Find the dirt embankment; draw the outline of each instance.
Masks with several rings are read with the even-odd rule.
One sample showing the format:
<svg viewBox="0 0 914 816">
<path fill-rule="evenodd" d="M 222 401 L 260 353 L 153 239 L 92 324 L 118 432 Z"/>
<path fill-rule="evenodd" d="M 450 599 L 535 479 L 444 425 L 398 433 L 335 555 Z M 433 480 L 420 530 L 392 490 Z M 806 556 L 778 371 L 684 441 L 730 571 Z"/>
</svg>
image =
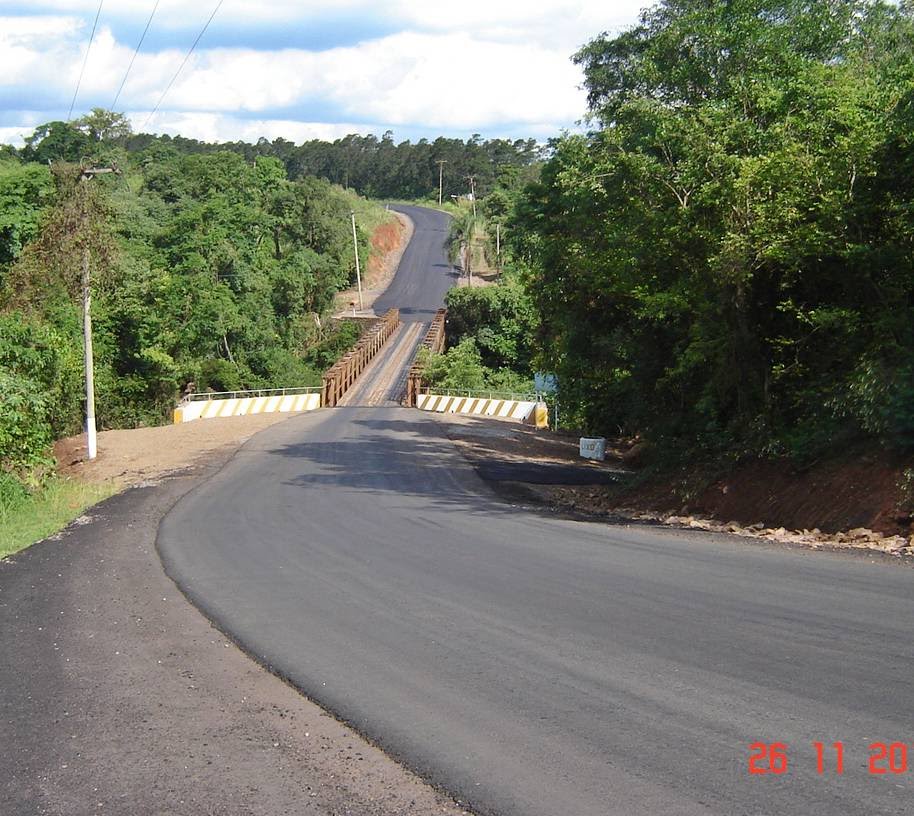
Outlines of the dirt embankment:
<svg viewBox="0 0 914 816">
<path fill-rule="evenodd" d="M 675 481 L 659 479 L 622 493 L 619 498 L 637 505 L 672 512 L 685 512 L 748 524 L 760 523 L 793 529 L 818 529 L 832 534 L 857 528 L 868 528 L 886 535 L 914 535 L 912 511 L 903 509 L 905 501 L 901 488 L 904 473 L 914 462 L 895 459 L 883 452 L 848 455 L 800 468 L 784 462 L 760 461 L 742 464 L 725 476 L 714 480 L 683 500 Z"/>
<path fill-rule="evenodd" d="M 375 301 L 387 288 L 393 279 L 403 254 L 414 232 L 414 224 L 409 217 L 401 213 L 392 211 L 395 219 L 381 225 L 375 229 L 370 239 L 371 253 L 363 275 L 363 303 L 365 310 L 371 310 Z M 358 304 L 358 293 L 357 286 L 337 293 L 334 302 L 334 311 L 337 317 L 343 317 L 352 314 L 353 304 Z"/>
<path fill-rule="evenodd" d="M 914 459 L 894 458 L 882 451 L 857 451 L 801 469 L 782 462 L 749 462 L 716 479 L 694 471 L 673 476 L 648 476 L 632 468 L 630 452 L 620 447 L 608 450 L 606 462 L 592 463 L 578 458 L 578 437 L 473 417 L 445 418 L 448 434 L 485 478 L 492 462 L 527 463 L 531 476 L 512 485 L 501 478 L 500 488 L 559 510 L 590 516 L 636 519 L 817 548 L 854 548 L 914 557 L 914 505 L 904 486 L 906 473 L 914 469 Z M 536 471 L 536 464 L 565 464 L 544 474 Z M 503 469 L 495 472 L 524 473 L 523 468 Z"/>
</svg>

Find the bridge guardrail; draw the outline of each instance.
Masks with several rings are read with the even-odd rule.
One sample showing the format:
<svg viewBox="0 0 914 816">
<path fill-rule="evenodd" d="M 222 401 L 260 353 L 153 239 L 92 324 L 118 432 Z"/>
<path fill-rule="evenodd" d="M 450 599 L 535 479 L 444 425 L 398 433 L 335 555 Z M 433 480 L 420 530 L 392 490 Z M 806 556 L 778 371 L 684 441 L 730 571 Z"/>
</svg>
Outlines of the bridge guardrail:
<svg viewBox="0 0 914 816">
<path fill-rule="evenodd" d="M 415 406 L 421 410 L 439 413 L 453 413 L 514 419 L 541 428 L 549 427 L 549 408 L 544 394 L 534 391 L 522 393 L 489 389 L 472 390 L 462 389 L 442 389 L 435 387 L 423 387 L 418 390 Z"/>
<path fill-rule="evenodd" d="M 443 352 L 445 343 L 445 326 L 447 309 L 439 309 L 433 319 L 420 347 L 428 349 L 434 354 L 439 354 Z M 416 407 L 418 397 L 422 384 L 423 366 L 415 361 L 409 371 L 407 379 L 406 405 L 410 407 Z"/>
<path fill-rule="evenodd" d="M 180 404 L 191 402 L 218 399 L 225 399 L 280 396 L 319 393 L 322 388 L 318 387 L 299 387 L 268 389 L 254 389 L 220 392 L 211 391 L 190 393 L 183 396 Z"/>
<path fill-rule="evenodd" d="M 178 424 L 196 420 L 264 413 L 282 413 L 315 410 L 320 407 L 321 389 L 304 387 L 294 388 L 242 390 L 226 392 L 204 392 L 186 394 L 173 412 L 173 423 Z"/>
<path fill-rule="evenodd" d="M 357 378 L 400 324 L 398 309 L 390 309 L 375 323 L 364 332 L 354 347 L 324 373 L 321 392 L 321 406 L 326 407 L 334 407 L 354 383 Z"/>
</svg>

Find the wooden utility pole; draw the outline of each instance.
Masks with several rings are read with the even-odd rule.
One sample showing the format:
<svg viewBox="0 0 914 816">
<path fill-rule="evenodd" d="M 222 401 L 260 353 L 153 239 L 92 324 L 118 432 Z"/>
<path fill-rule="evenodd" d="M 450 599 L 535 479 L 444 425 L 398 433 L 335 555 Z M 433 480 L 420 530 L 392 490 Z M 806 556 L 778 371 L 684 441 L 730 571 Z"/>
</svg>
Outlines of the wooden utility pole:
<svg viewBox="0 0 914 816">
<path fill-rule="evenodd" d="M 351 213 L 351 218 L 355 257 L 359 302 L 359 310 L 362 311 L 364 310 L 360 268 L 359 254 L 357 236 L 355 214 L 354 209 Z"/>
<path fill-rule="evenodd" d="M 437 161 L 439 168 L 439 182 L 438 201 L 438 205 L 441 206 L 442 205 L 443 183 L 443 167 L 448 161 L 443 159 Z"/>
<path fill-rule="evenodd" d="M 471 175 L 467 177 L 470 185 L 472 206 L 474 219 L 476 218 L 477 214 L 476 202 L 475 187 L 475 175 Z"/>
<path fill-rule="evenodd" d="M 90 259 L 89 245 L 83 247 L 81 280 L 84 339 L 84 364 L 85 376 L 87 459 L 92 460 L 97 457 L 97 433 L 95 411 L 94 368 L 93 344 L 91 316 Z M 103 168 L 87 168 L 82 171 L 80 184 L 84 183 L 98 175 L 120 172 L 116 167 L 107 167 Z"/>
</svg>

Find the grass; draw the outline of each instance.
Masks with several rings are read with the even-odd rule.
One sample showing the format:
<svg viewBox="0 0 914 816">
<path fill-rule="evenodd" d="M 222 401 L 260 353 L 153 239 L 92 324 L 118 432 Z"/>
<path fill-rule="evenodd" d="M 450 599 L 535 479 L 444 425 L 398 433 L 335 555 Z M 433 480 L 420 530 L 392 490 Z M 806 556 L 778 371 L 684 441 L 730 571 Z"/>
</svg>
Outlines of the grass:
<svg viewBox="0 0 914 816">
<path fill-rule="evenodd" d="M 28 547 L 63 529 L 69 522 L 78 517 L 90 506 L 118 492 L 118 488 L 114 483 L 92 484 L 73 479 L 55 478 L 39 491 L 10 504 L 0 504 L 0 558 L 4 558 Z"/>
<path fill-rule="evenodd" d="M 384 202 L 366 199 L 361 197 L 351 190 L 341 191 L 349 198 L 350 206 L 355 213 L 358 225 L 370 236 L 378 227 L 395 220 L 395 215 L 384 207 Z"/>
<path fill-rule="evenodd" d="M 384 200 L 384 203 L 408 205 L 409 206 L 418 206 L 442 211 L 451 215 L 457 215 L 460 211 L 460 207 L 452 201 L 448 200 L 443 201 L 442 205 L 438 205 L 436 196 L 427 198 L 411 200 L 401 199 L 392 199 Z"/>
</svg>

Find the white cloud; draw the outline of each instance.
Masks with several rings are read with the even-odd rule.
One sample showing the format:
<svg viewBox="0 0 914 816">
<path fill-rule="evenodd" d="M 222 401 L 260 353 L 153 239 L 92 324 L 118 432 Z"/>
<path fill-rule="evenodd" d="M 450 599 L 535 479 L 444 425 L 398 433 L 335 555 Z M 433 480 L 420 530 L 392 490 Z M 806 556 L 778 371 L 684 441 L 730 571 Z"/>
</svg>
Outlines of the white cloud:
<svg viewBox="0 0 914 816">
<path fill-rule="evenodd" d="M 499 45 L 474 40 L 466 35 L 402 33 L 358 46 L 321 52 L 283 51 L 274 53 L 220 48 L 200 55 L 193 70 L 177 82 L 168 98 L 170 107 L 216 111 L 258 111 L 282 109 L 318 101 L 331 104 L 347 116 L 404 124 L 424 123 L 436 127 L 464 129 L 490 126 L 499 122 L 569 122 L 582 113 L 585 101 L 577 88 L 581 74 L 562 53 L 521 44 Z M 161 87 L 160 68 L 150 60 L 136 64 L 137 79 L 130 86 L 150 89 L 144 100 L 151 107 L 155 102 L 153 90 Z"/>
<path fill-rule="evenodd" d="M 433 137 L 458 131 L 545 135 L 573 125 L 585 113 L 581 71 L 571 63 L 569 54 L 602 30 L 635 20 L 639 3 L 631 0 L 606 4 L 544 0 L 540 2 L 466 0 L 448 9 L 414 0 L 391 0 L 384 12 L 401 23 L 402 32 L 334 49 L 206 48 L 205 40 L 170 91 L 163 107 L 178 112 L 167 122 L 163 113 L 150 122 L 149 130 L 169 128 L 180 121 L 206 138 L 237 138 L 257 127 L 314 133 L 314 119 L 337 119 L 349 124 L 326 124 L 335 135 L 369 128 L 357 122 L 385 123 Z M 35 0 L 30 7 L 58 13 L 0 18 L 0 91 L 33 89 L 38 97 L 58 99 L 67 108 L 88 44 L 96 0 Z M 105 13 L 145 21 L 152 0 L 122 0 L 114 12 L 105 11 L 90 52 L 76 110 L 110 104 L 132 56 L 134 43 L 118 42 Z M 219 21 L 265 20 L 306 26 L 309 15 L 359 11 L 377 19 L 377 6 L 364 0 L 226 0 Z M 129 111 L 150 110 L 184 58 L 186 45 L 139 55 L 118 106 Z M 192 22 L 185 0 L 161 0 L 156 24 L 188 27 L 179 41 L 190 40 L 211 9 L 207 2 L 193 5 Z M 134 122 L 142 129 L 143 118 L 133 113 Z M 0 8 L 18 5 L 0 0 Z"/>
<path fill-rule="evenodd" d="M 389 0 L 382 6 L 372 0 L 224 0 L 216 18 L 219 22 L 253 27 L 279 23 L 294 23 L 304 28 L 316 19 L 334 16 L 355 15 L 366 20 L 381 20 L 394 22 L 403 29 L 433 31 L 472 31 L 476 36 L 485 37 L 492 32 L 499 32 L 497 36 L 515 39 L 536 31 L 547 36 L 552 43 L 569 35 L 581 42 L 605 29 L 628 24 L 635 20 L 642 7 L 652 5 L 652 0 L 605 0 L 598 2 L 556 0 L 464 0 L 446 6 L 426 0 Z M 157 24 L 169 28 L 198 29 L 216 6 L 217 0 L 204 0 L 190 5 L 186 0 L 160 0 L 155 19 Z M 35 12 L 58 12 L 93 19 L 98 6 L 97 0 L 30 0 L 27 5 Z M 102 19 L 146 21 L 155 0 L 119 0 L 103 6 Z M 25 0 L 0 0 L 0 8 L 22 8 Z"/>
<path fill-rule="evenodd" d="M 279 137 L 298 143 L 314 139 L 331 141 L 353 133 L 381 133 L 386 129 L 386 125 L 378 123 L 367 124 L 306 122 L 294 120 L 264 119 L 243 119 L 226 114 L 174 111 L 161 111 L 155 118 L 155 131 L 209 142 L 226 141 L 245 141 L 253 143 L 262 137 L 271 141 Z M 135 128 L 139 129 L 148 115 L 148 111 L 139 111 L 130 117 Z"/>
</svg>

